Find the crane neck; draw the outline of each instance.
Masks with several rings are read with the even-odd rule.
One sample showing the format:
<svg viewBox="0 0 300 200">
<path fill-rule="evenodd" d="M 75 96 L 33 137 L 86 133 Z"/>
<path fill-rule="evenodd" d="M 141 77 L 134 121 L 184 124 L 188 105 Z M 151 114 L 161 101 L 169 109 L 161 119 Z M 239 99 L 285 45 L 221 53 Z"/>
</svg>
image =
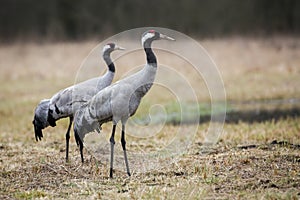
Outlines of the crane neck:
<svg viewBox="0 0 300 200">
<path fill-rule="evenodd" d="M 114 72 L 115 72 L 115 66 L 111 59 L 110 54 L 111 53 L 106 52 L 103 54 L 103 58 L 106 63 L 108 67 L 109 71 Z"/>
<path fill-rule="evenodd" d="M 151 47 L 152 41 L 146 41 L 144 44 L 144 49 L 146 54 L 147 60 L 147 64 L 148 64 L 154 67 L 157 67 L 157 62 L 156 57 Z"/>
</svg>

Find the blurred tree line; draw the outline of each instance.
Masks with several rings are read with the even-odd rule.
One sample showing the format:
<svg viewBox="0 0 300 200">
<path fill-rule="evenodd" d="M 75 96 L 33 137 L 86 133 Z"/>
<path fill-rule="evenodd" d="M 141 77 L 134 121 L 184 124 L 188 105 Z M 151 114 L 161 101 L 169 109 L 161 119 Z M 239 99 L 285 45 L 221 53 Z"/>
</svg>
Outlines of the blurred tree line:
<svg viewBox="0 0 300 200">
<path fill-rule="evenodd" d="M 144 26 L 159 26 L 174 29 L 190 35 L 201 37 L 211 37 L 234 34 L 254 34 L 287 33 L 298 34 L 300 31 L 300 1 L 296 0 L 1 0 L 0 9 L 0 40 L 5 41 L 9 41 L 18 38 L 22 38 L 62 39 L 83 39 L 91 37 L 105 36 L 129 29 Z"/>
</svg>

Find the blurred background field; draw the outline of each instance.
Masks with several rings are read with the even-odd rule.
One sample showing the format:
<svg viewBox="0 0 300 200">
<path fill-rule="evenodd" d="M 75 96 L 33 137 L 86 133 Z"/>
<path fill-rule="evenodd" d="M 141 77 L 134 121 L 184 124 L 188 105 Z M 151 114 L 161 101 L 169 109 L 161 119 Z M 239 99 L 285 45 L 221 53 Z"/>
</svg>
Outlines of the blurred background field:
<svg viewBox="0 0 300 200">
<path fill-rule="evenodd" d="M 161 1 L 155 0 L 148 2 L 136 0 L 119 1 L 121 0 L 103 1 L 89 0 L 85 1 L 77 0 L 73 1 L 67 0 L 60 0 L 46 1 L 41 3 L 37 0 L 23 0 L 21 3 L 16 0 L 2 0 L 0 11 L 1 15 L 0 20 L 1 25 L 0 30 L 1 40 L 6 41 L 27 39 L 54 40 L 73 39 L 71 40 L 85 39 L 91 37 L 102 39 L 109 35 L 132 28 L 150 26 L 165 27 L 177 30 L 196 37 L 217 37 L 227 35 L 237 34 L 252 35 L 256 36 L 260 34 L 269 36 L 275 33 L 282 33 L 295 34 L 299 33 L 300 27 L 299 22 L 300 16 L 299 12 L 300 4 L 297 0 L 276 0 L 271 3 L 267 0 L 247 0 L 243 1 L 233 0 L 216 0 L 208 1 L 188 0 L 179 0 L 175 3 L 170 0 Z"/>
<path fill-rule="evenodd" d="M 1 2 L 0 13 L 0 130 L 0 177 L 1 199 L 8 198 L 26 199 L 47 197 L 52 198 L 123 198 L 144 199 L 209 198 L 298 199 L 300 194 L 300 145 L 300 72 L 299 1 L 294 0 L 254 1 L 222 0 L 216 1 L 133 1 L 78 1 L 58 0 L 39 3 L 35 0 L 13 1 L 6 0 Z M 121 31 L 140 26 L 161 26 L 183 32 L 197 40 L 207 51 L 218 67 L 223 80 L 227 98 L 227 115 L 222 133 L 217 144 L 207 149 L 203 145 L 204 137 L 209 125 L 210 113 L 210 97 L 204 82 L 195 76 L 191 68 L 185 68 L 185 63 L 173 61 L 172 66 L 190 81 L 199 99 L 200 109 L 205 111 L 192 144 L 180 158 L 169 166 L 145 173 L 135 173 L 129 179 L 123 171 L 117 171 L 114 180 L 108 179 L 108 166 L 95 159 L 92 155 L 85 151 L 87 163 L 81 165 L 78 150 L 71 136 L 71 161 L 65 164 L 65 133 L 68 123 L 67 119 L 59 121 L 57 127 L 45 129 L 43 142 L 35 142 L 32 123 L 34 108 L 41 99 L 48 98 L 61 89 L 74 84 L 79 69 L 84 60 L 95 46 L 102 40 Z M 129 151 L 134 151 L 141 147 L 153 150 L 165 145 L 172 137 L 178 126 L 169 123 L 159 133 L 151 144 L 133 137 L 129 137 L 127 143 Z M 159 86 L 155 85 L 145 97 L 137 115 L 143 115 L 151 104 L 167 101 L 169 97 L 162 93 Z M 125 57 L 116 61 L 117 70 L 114 82 L 132 70 L 133 61 Z M 93 66 L 96 70 L 87 76 L 100 75 L 105 69 L 100 52 L 99 59 L 93 61 Z M 165 52 L 156 50 L 158 62 L 170 59 Z M 111 124 L 103 126 L 103 132 L 109 135 Z M 143 64 L 145 56 L 137 52 L 136 56 Z M 163 70 L 159 68 L 158 75 L 163 76 Z"/>
</svg>

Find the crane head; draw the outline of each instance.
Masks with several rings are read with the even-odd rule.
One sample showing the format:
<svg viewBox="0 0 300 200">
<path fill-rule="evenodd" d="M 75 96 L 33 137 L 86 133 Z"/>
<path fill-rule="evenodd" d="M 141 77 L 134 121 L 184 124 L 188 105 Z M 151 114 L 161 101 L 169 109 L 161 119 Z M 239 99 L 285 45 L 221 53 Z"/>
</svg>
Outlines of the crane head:
<svg viewBox="0 0 300 200">
<path fill-rule="evenodd" d="M 114 43 L 110 43 L 106 44 L 103 48 L 103 54 L 109 53 L 108 54 L 112 52 L 112 51 L 119 50 L 125 50 L 125 48 L 119 46 Z"/>
<path fill-rule="evenodd" d="M 164 40 L 175 41 L 175 39 L 173 38 L 158 32 L 158 31 L 153 30 L 149 30 L 145 32 L 144 32 L 142 36 L 142 43 L 144 47 L 145 45 L 145 43 L 150 43 L 155 40 L 159 40 L 163 39 Z"/>
</svg>

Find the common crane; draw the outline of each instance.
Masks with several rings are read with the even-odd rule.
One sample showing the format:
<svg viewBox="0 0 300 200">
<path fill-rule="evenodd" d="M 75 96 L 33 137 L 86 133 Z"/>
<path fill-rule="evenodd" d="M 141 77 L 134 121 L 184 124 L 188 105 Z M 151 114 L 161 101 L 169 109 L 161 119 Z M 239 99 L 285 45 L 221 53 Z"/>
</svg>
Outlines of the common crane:
<svg viewBox="0 0 300 200">
<path fill-rule="evenodd" d="M 114 148 L 115 140 L 114 140 L 116 125 L 120 120 L 122 124 L 121 138 L 122 150 L 123 148 L 125 162 L 127 173 L 130 177 L 130 172 L 127 157 L 125 135 L 125 125 L 129 117 L 135 113 L 143 96 L 149 91 L 154 81 L 157 69 L 157 62 L 156 57 L 151 48 L 151 45 L 154 40 L 164 39 L 174 41 L 175 39 L 162 34 L 154 30 L 149 30 L 143 34 L 141 40 L 145 53 L 146 53 L 147 63 L 142 70 L 115 83 L 97 93 L 94 97 L 81 107 L 76 113 L 74 117 L 74 132 L 75 136 L 79 142 L 80 151 L 82 160 L 83 162 L 83 157 L 82 153 L 84 136 L 88 133 L 95 130 L 98 126 L 110 121 L 113 123 L 112 132 L 110 139 L 111 148 L 110 167 L 110 177 L 113 178 L 113 168 Z"/>
<path fill-rule="evenodd" d="M 62 118 L 69 117 L 69 125 L 66 134 L 66 161 L 68 161 L 69 143 L 70 135 L 70 131 L 73 120 L 74 115 L 79 106 L 86 102 L 90 99 L 98 92 L 111 84 L 114 77 L 115 71 L 115 66 L 111 59 L 110 55 L 112 51 L 119 50 L 123 50 L 125 49 L 113 43 L 108 43 L 103 47 L 102 56 L 108 67 L 107 72 L 102 76 L 93 78 L 80 83 L 69 87 L 60 91 L 54 95 L 51 99 L 45 99 L 40 102 L 36 108 L 33 122 L 35 134 L 36 141 L 41 140 L 43 136 L 42 130 L 50 125 L 52 127 L 56 126 L 56 121 Z M 77 145 L 78 143 L 77 137 L 75 137 Z"/>
</svg>

